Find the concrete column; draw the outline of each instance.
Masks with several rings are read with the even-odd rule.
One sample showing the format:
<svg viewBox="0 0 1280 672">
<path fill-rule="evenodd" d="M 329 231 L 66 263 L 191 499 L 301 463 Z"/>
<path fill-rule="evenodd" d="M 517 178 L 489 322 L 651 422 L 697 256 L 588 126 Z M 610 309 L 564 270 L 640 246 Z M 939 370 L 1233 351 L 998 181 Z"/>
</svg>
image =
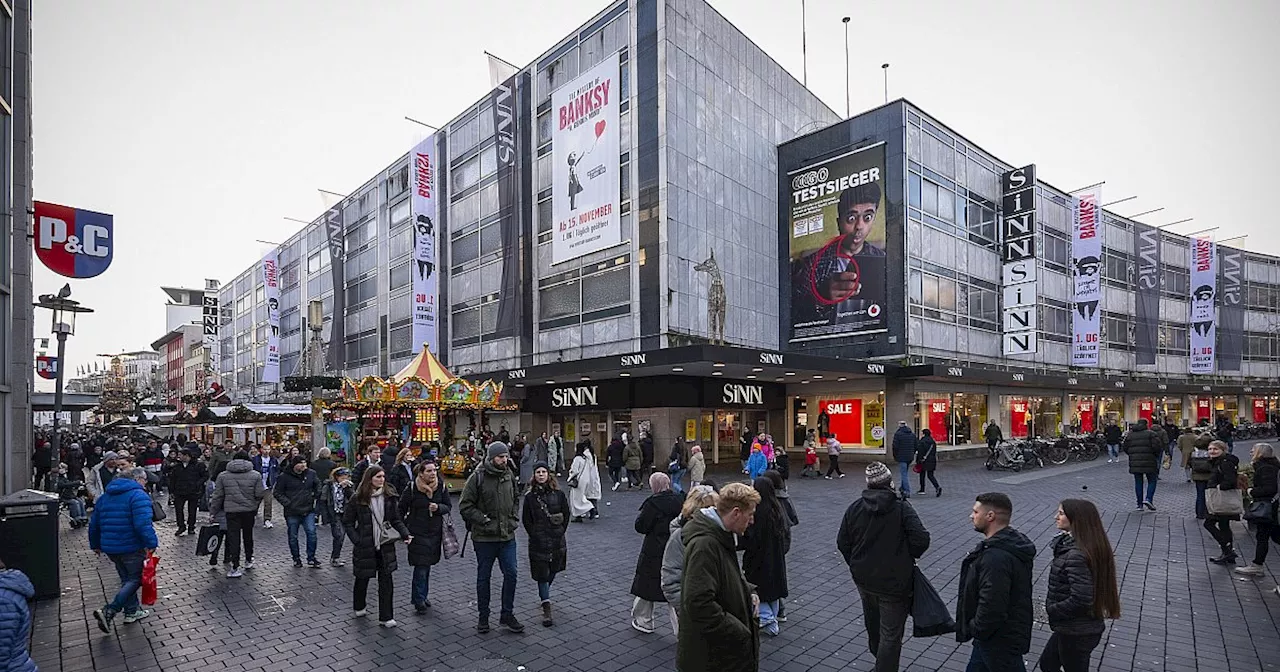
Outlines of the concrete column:
<svg viewBox="0 0 1280 672">
<path fill-rule="evenodd" d="M 886 436 L 883 448 L 885 457 L 892 457 L 892 443 L 891 436 L 898 426 L 898 421 L 904 421 L 914 428 L 915 419 L 916 399 L 915 380 L 888 378 L 885 382 L 886 386 L 885 395 L 885 426 Z"/>
</svg>

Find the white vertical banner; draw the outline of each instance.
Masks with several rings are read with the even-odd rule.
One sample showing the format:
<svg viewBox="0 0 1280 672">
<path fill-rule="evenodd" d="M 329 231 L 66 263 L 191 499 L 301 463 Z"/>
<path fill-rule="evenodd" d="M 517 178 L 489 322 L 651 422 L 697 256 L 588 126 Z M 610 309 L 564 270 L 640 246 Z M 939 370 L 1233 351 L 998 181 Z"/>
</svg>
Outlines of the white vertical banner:
<svg viewBox="0 0 1280 672">
<path fill-rule="evenodd" d="M 1210 374 L 1214 373 L 1217 320 L 1216 306 L 1217 290 L 1217 255 L 1216 244 L 1211 236 L 1190 238 L 1190 325 L 1189 340 L 1190 352 L 1189 371 L 1193 374 Z"/>
<path fill-rule="evenodd" d="M 1071 365 L 1081 367 L 1099 367 L 1102 285 L 1102 256 L 1101 185 L 1082 191 L 1074 200 L 1073 224 L 1071 246 L 1073 287 L 1072 340 Z"/>
<path fill-rule="evenodd" d="M 280 377 L 280 283 L 278 257 L 278 250 L 273 249 L 262 259 L 262 268 L 267 308 L 267 327 L 266 355 L 261 383 L 280 383 Z"/>
<path fill-rule="evenodd" d="M 557 264 L 621 244 L 620 207 L 619 54 L 615 52 L 576 79 L 552 92 L 553 195 L 552 263 Z"/>
<path fill-rule="evenodd" d="M 436 141 L 433 135 L 421 141 L 410 155 L 412 175 L 411 218 L 414 231 L 412 277 L 412 323 L 413 353 L 420 352 L 424 346 L 434 352 L 439 352 L 437 338 L 438 329 L 437 306 L 438 288 L 436 228 L 434 222 L 438 219 L 436 195 L 438 168 L 436 162 Z"/>
</svg>

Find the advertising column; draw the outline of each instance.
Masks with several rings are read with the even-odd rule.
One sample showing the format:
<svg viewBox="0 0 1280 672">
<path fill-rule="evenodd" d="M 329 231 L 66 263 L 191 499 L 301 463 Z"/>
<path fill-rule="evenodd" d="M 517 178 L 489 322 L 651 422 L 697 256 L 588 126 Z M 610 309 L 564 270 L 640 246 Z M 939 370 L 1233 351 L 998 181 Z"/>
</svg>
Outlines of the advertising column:
<svg viewBox="0 0 1280 672">
<path fill-rule="evenodd" d="M 262 268 L 267 306 L 267 328 L 266 355 L 261 383 L 280 383 L 280 344 L 279 340 L 280 314 L 280 299 L 278 251 L 274 249 L 263 258 Z"/>
<path fill-rule="evenodd" d="M 1033 164 L 1003 174 L 1002 179 L 1002 206 L 1003 212 L 1001 228 L 1002 294 L 1001 312 L 1002 318 L 1002 354 L 1007 355 L 1024 355 L 1037 353 L 1037 307 L 1038 295 L 1035 238 L 1036 229 L 1035 204 L 1036 171 Z"/>
<path fill-rule="evenodd" d="M 791 343 L 887 331 L 886 300 L 887 271 L 884 182 L 885 176 L 885 145 L 881 143 L 790 172 L 791 187 L 788 229 L 792 312 Z"/>
<path fill-rule="evenodd" d="M 1074 307 L 1072 323 L 1073 331 L 1071 365 L 1078 367 L 1099 367 L 1100 326 L 1101 319 L 1099 307 L 1102 297 L 1101 270 L 1102 246 L 1100 213 L 1101 187 L 1097 186 L 1080 193 L 1075 200 L 1071 251 L 1072 255 L 1073 295 Z"/>
<path fill-rule="evenodd" d="M 1214 373 L 1217 319 L 1215 305 L 1217 290 L 1216 261 L 1216 243 L 1209 237 L 1192 237 L 1190 243 L 1191 258 L 1190 281 L 1190 315 L 1191 329 L 1189 334 L 1190 356 L 1189 371 L 1193 374 L 1210 374 Z"/>
<path fill-rule="evenodd" d="M 412 276 L 412 300 L 411 305 L 413 352 L 418 354 L 424 346 L 433 352 L 438 353 L 437 332 L 437 302 L 439 277 L 436 271 L 436 233 L 435 222 L 437 218 L 436 187 L 437 171 L 435 138 L 433 134 L 418 144 L 411 154 L 413 177 L 411 201 L 411 218 L 414 228 L 414 238 Z"/>
<path fill-rule="evenodd" d="M 615 52 L 576 79 L 552 93 L 553 199 L 552 264 L 559 264 L 621 243 L 620 205 L 619 54 Z"/>
</svg>

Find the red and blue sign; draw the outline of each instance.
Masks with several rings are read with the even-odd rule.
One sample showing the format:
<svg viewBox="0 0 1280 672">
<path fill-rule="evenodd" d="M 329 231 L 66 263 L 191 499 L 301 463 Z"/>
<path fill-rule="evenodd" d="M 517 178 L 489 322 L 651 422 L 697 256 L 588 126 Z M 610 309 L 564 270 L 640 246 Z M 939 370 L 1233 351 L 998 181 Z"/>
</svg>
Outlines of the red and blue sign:
<svg viewBox="0 0 1280 672">
<path fill-rule="evenodd" d="M 113 215 L 37 201 L 34 205 L 35 215 L 35 231 L 34 242 L 36 255 L 47 268 L 56 273 L 71 278 L 90 278 L 101 274 L 110 266 L 113 256 Z"/>
<path fill-rule="evenodd" d="M 58 361 L 57 357 L 49 356 L 39 356 L 36 361 L 37 371 L 38 375 L 43 378 L 52 380 L 57 378 L 57 373 Z"/>
</svg>

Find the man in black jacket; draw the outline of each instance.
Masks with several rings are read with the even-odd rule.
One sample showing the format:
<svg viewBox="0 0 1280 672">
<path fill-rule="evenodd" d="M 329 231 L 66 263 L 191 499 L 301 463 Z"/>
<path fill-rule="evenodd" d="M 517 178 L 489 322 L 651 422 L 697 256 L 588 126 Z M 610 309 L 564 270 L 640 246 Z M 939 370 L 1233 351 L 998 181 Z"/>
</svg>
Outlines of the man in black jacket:
<svg viewBox="0 0 1280 672">
<path fill-rule="evenodd" d="M 898 500 L 893 491 L 893 479 L 889 468 L 880 462 L 873 462 L 865 469 L 867 489 L 845 512 L 837 539 L 837 545 L 851 572 L 853 580 L 861 596 L 870 649 L 876 659 L 875 672 L 896 672 L 899 668 L 901 649 L 906 620 L 911 608 L 914 561 L 922 556 L 930 544 L 930 537 L 913 508 L 907 502 Z"/>
<path fill-rule="evenodd" d="M 289 467 L 280 473 L 273 489 L 273 496 L 283 507 L 288 529 L 288 542 L 295 568 L 302 566 L 298 537 L 298 531 L 300 526 L 305 530 L 307 543 L 307 562 L 310 567 L 317 568 L 322 566 L 316 557 L 317 538 L 316 529 L 315 503 L 319 493 L 319 482 L 314 471 L 308 468 L 306 458 L 300 455 L 290 459 Z"/>
<path fill-rule="evenodd" d="M 892 444 L 892 454 L 899 467 L 900 485 L 899 491 L 902 499 L 910 498 L 911 490 L 909 481 L 910 475 L 910 464 L 914 461 L 917 445 L 917 440 L 911 429 L 907 426 L 905 421 L 899 421 L 899 426 L 893 437 Z"/>
<path fill-rule="evenodd" d="M 1122 438 L 1122 430 L 1120 426 L 1113 421 L 1108 421 L 1103 431 L 1104 439 L 1107 445 L 1108 453 L 1109 454 L 1108 463 L 1118 462 L 1119 451 Z"/>
<path fill-rule="evenodd" d="M 208 477 L 205 465 L 196 459 L 197 449 L 191 447 L 176 451 L 178 462 L 171 464 L 168 475 L 170 492 L 173 498 L 177 525 L 176 536 L 180 537 L 195 533 L 197 504 L 204 490 L 204 485 Z"/>
<path fill-rule="evenodd" d="M 1123 449 L 1129 456 L 1129 472 L 1134 476 L 1137 510 L 1141 511 L 1145 507 L 1152 511 L 1156 510 L 1153 501 L 1165 447 L 1160 437 L 1148 427 L 1147 419 L 1140 419 L 1135 426 L 1123 440 Z M 1144 500 L 1144 479 L 1146 483 Z"/>
<path fill-rule="evenodd" d="M 974 641 L 968 669 L 996 672 L 1026 671 L 1022 656 L 1030 650 L 1033 616 L 1031 580 L 1036 547 L 1026 536 L 1010 527 L 1012 504 L 1008 496 L 1002 493 L 983 493 L 976 498 L 971 517 L 975 529 L 986 537 L 962 562 L 956 613 L 957 642 Z"/>
</svg>

